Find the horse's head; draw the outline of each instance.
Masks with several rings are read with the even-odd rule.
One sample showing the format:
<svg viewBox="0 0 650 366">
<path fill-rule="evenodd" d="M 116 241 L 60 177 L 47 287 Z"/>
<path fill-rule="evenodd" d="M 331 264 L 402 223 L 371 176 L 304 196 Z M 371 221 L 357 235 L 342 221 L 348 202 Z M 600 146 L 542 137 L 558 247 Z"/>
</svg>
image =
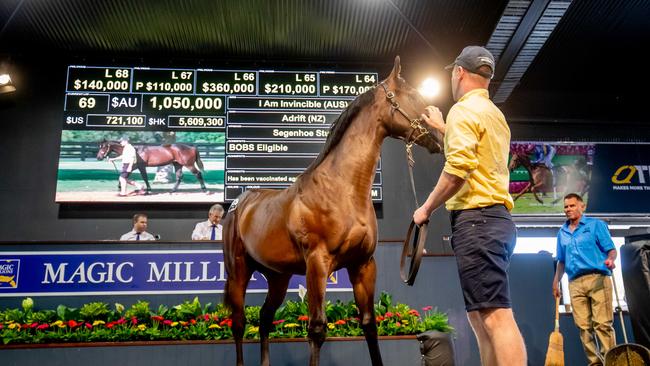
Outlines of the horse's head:
<svg viewBox="0 0 650 366">
<path fill-rule="evenodd" d="M 508 166 L 509 171 L 511 172 L 521 165 L 525 165 L 526 160 L 530 161 L 525 154 L 514 152 L 516 153 L 513 153 Z"/>
<path fill-rule="evenodd" d="M 102 160 L 113 150 L 113 146 L 115 143 L 111 141 L 108 141 L 104 139 L 99 144 L 99 149 L 97 155 L 97 160 Z"/>
<path fill-rule="evenodd" d="M 376 97 L 383 99 L 388 106 L 384 115 L 383 112 L 381 118 L 388 133 L 392 137 L 403 140 L 408 144 L 415 143 L 425 148 L 431 153 L 438 153 L 443 151 L 443 138 L 440 132 L 431 128 L 419 118 L 420 114 L 424 113 L 427 105 L 418 91 L 408 84 L 400 75 L 401 68 L 399 55 L 395 59 L 393 70 L 389 76 L 379 84 L 379 90 Z"/>
</svg>

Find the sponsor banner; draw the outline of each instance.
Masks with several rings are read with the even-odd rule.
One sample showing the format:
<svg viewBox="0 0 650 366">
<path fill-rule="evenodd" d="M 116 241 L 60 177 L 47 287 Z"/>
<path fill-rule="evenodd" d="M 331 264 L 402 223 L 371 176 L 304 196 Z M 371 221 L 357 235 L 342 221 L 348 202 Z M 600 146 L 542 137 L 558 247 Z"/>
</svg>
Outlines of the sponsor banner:
<svg viewBox="0 0 650 366">
<path fill-rule="evenodd" d="M 596 149 L 591 184 L 589 192 L 590 198 L 587 212 L 606 213 L 646 213 L 650 212 L 650 170 L 650 144 L 598 144 Z"/>
<path fill-rule="evenodd" d="M 0 297 L 31 296 L 125 295 L 148 294 L 197 293 L 223 293 L 226 277 L 222 250 L 123 250 L 119 251 L 76 251 L 60 252 L 50 251 L 28 252 L 0 252 Z M 347 272 L 343 269 L 330 274 L 327 283 L 327 291 L 352 291 Z M 249 283 L 247 292 L 267 292 L 267 282 L 260 273 L 255 272 Z M 292 276 L 288 291 L 297 292 L 300 286 L 305 286 L 305 276 Z"/>
</svg>

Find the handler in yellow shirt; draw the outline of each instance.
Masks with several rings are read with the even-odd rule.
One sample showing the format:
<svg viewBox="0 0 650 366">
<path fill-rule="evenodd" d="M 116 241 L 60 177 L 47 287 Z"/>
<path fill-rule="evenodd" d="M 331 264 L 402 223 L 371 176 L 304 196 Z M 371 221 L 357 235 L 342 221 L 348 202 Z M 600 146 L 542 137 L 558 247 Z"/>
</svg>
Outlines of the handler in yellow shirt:
<svg viewBox="0 0 650 366">
<path fill-rule="evenodd" d="M 509 181 L 508 163 L 510 140 L 510 131 L 503 114 L 489 98 L 488 87 L 494 72 L 494 58 L 487 49 L 477 46 L 467 46 L 448 68 L 453 68 L 451 79 L 453 98 L 457 103 L 450 109 L 446 125 L 438 108 L 430 106 L 422 117 L 425 122 L 444 133 L 444 149 L 446 161 L 443 171 L 435 187 L 422 206 L 414 212 L 413 219 L 417 224 L 423 223 L 444 201 L 451 214 L 452 234 L 452 245 L 457 261 L 459 275 L 469 321 L 476 336 L 483 365 L 506 365 L 523 366 L 527 363 L 525 346 L 511 309 L 507 271 L 516 240 L 516 228 L 509 213 L 513 206 L 513 201 L 508 191 Z"/>
</svg>

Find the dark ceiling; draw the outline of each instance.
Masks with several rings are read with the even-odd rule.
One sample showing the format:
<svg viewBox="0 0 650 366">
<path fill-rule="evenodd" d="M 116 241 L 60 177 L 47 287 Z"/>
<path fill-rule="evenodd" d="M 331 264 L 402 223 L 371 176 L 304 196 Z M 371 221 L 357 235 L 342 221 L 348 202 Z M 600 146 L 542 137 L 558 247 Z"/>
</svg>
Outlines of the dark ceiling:
<svg viewBox="0 0 650 366">
<path fill-rule="evenodd" d="M 448 75 L 440 69 L 452 60 L 466 44 L 486 45 L 497 57 L 497 71 L 491 91 L 510 119 L 544 122 L 569 121 L 591 123 L 646 123 L 645 94 L 636 90 L 647 85 L 648 75 L 641 51 L 650 44 L 650 0 L 544 0 L 522 1 L 487 0 L 224 0 L 0 0 L 0 53 L 2 57 L 47 59 L 76 57 L 112 61 L 117 59 L 166 60 L 217 64 L 221 62 L 292 63 L 320 64 L 331 63 L 356 66 L 373 65 L 385 72 L 396 54 L 402 55 L 405 75 L 411 82 L 428 72 L 434 72 L 447 83 Z M 452 103 L 448 92 L 434 103 L 447 107 Z"/>
</svg>

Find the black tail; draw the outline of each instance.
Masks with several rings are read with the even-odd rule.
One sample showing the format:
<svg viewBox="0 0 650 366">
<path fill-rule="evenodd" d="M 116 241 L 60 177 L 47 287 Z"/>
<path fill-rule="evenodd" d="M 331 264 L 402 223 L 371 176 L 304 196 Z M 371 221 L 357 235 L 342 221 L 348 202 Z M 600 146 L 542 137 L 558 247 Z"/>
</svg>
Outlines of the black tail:
<svg viewBox="0 0 650 366">
<path fill-rule="evenodd" d="M 195 157 L 195 162 L 197 169 L 199 169 L 202 173 L 204 170 L 204 166 L 202 161 L 200 155 L 198 148 L 194 147 Z"/>
<path fill-rule="evenodd" d="M 232 202 L 230 207 L 223 220 L 223 248 L 224 260 L 227 277 L 224 292 L 224 305 L 228 308 L 232 309 L 230 286 L 230 273 L 235 273 L 235 259 L 243 249 L 237 228 L 238 224 L 238 216 L 236 210 L 236 206 L 238 202 L 239 198 Z"/>
</svg>

